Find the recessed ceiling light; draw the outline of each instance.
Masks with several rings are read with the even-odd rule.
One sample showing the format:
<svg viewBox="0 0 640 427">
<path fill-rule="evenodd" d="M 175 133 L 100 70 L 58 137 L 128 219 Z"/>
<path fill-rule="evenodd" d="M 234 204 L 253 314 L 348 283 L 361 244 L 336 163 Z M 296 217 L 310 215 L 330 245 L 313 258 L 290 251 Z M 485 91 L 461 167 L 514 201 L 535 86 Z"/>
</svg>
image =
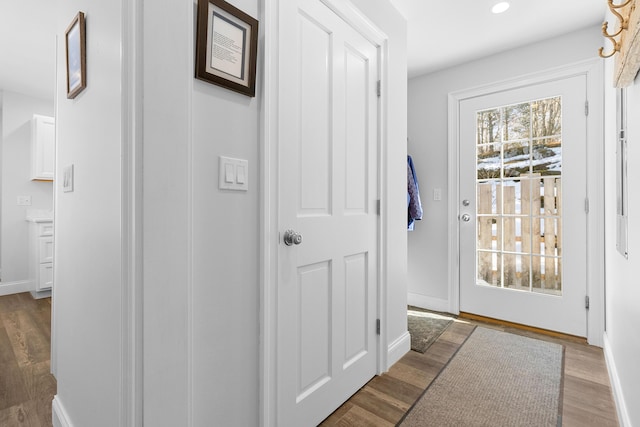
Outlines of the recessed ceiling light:
<svg viewBox="0 0 640 427">
<path fill-rule="evenodd" d="M 508 8 L 509 10 L 510 4 L 507 2 L 500 2 L 496 4 L 491 9 L 494 14 L 499 14 L 505 12 Z"/>
</svg>

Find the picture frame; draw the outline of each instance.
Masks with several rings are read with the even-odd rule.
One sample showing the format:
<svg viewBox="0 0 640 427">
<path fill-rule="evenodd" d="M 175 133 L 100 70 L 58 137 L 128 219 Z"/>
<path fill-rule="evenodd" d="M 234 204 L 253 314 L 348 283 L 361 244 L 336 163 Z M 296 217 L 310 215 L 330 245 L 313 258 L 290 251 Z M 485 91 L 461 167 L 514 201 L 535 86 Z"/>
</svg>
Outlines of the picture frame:
<svg viewBox="0 0 640 427">
<path fill-rule="evenodd" d="M 66 60 L 66 72 L 67 94 L 67 99 L 73 99 L 86 88 L 86 45 L 85 14 L 80 10 L 67 28 L 65 34 Z"/>
<path fill-rule="evenodd" d="M 198 0 L 195 77 L 200 80 L 224 87 L 250 97 L 255 97 L 255 88 L 258 30 L 258 21 L 244 12 L 223 0 Z"/>
</svg>

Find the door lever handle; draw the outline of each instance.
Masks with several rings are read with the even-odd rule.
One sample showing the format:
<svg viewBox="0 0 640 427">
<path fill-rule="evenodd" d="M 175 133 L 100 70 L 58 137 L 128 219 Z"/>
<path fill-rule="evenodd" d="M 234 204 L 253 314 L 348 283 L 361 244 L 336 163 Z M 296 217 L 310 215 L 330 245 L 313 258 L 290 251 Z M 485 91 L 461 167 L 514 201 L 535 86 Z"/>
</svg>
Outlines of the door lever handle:
<svg viewBox="0 0 640 427">
<path fill-rule="evenodd" d="M 469 222 L 471 218 L 472 217 L 468 214 L 466 213 L 461 216 L 461 220 L 465 222 Z"/>
</svg>

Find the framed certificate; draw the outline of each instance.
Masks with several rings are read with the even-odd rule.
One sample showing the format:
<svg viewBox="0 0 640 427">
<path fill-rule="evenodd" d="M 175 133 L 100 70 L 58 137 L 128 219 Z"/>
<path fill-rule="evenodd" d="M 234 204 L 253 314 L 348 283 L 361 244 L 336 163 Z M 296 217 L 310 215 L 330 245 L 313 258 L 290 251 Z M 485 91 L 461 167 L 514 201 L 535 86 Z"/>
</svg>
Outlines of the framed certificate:
<svg viewBox="0 0 640 427">
<path fill-rule="evenodd" d="M 255 97 L 255 82 L 257 51 L 258 21 L 223 0 L 198 0 L 198 9 L 196 51 L 196 78 L 227 88 L 251 97 Z"/>
</svg>

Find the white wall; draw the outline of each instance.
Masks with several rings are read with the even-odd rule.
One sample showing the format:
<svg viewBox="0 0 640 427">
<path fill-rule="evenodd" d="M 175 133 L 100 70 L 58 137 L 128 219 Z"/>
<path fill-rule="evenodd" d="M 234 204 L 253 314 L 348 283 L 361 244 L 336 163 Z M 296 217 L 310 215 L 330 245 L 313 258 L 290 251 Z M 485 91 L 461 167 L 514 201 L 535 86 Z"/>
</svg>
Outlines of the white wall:
<svg viewBox="0 0 640 427">
<path fill-rule="evenodd" d="M 144 375 L 145 423 L 156 426 L 186 425 L 185 420 L 191 419 L 195 425 L 258 425 L 259 288 L 258 283 L 258 192 L 259 114 L 260 96 L 251 98 L 194 79 L 194 44 L 196 2 L 177 2 L 164 0 L 144 9 L 144 84 L 145 100 L 144 123 L 144 306 Z M 220 155 L 246 159 L 249 163 L 249 192 L 225 192 L 218 189 L 218 159 Z M 259 14 L 257 0 L 237 0 L 230 3 L 255 17 Z"/>
<path fill-rule="evenodd" d="M 28 224 L 25 220 L 28 209 L 52 210 L 53 206 L 53 186 L 51 182 L 31 181 L 31 127 L 33 114 L 53 116 L 54 105 L 52 100 L 40 99 L 5 90 L 2 103 L 2 121 L 1 172 L 2 176 L 0 224 L 0 255 L 1 273 L 0 294 L 2 294 L 2 288 L 14 282 L 29 280 L 28 261 Z M 32 196 L 32 206 L 17 206 L 16 196 Z"/>
<path fill-rule="evenodd" d="M 640 181 L 640 123 L 637 119 L 640 115 L 640 82 L 637 78 L 635 84 L 627 88 L 628 102 L 627 106 L 628 130 L 628 225 L 629 256 L 626 260 L 616 249 L 616 93 L 612 85 L 613 59 L 606 60 L 605 93 L 606 98 L 605 111 L 605 184 L 606 280 L 606 328 L 605 351 L 622 426 L 640 425 L 640 408 L 637 403 L 640 402 L 640 366 L 637 361 L 640 350 L 640 338 L 637 327 L 640 323 L 640 287 L 637 280 L 640 249 L 640 197 L 636 186 Z"/>
<path fill-rule="evenodd" d="M 70 0 L 58 3 L 56 14 L 56 31 L 58 39 L 57 70 L 57 160 L 55 190 L 55 270 L 53 302 L 53 329 L 54 353 L 52 357 L 57 366 L 57 394 L 54 401 L 54 426 L 66 421 L 73 426 L 110 427 L 120 425 L 121 397 L 126 384 L 121 384 L 123 366 L 122 287 L 121 189 L 123 172 L 121 166 L 122 145 L 121 84 L 121 2 L 96 2 L 88 0 Z M 87 88 L 73 100 L 66 99 L 64 31 L 80 9 L 86 13 L 87 37 Z M 62 192 L 63 167 L 74 164 L 74 192 Z"/>
<path fill-rule="evenodd" d="M 602 42 L 599 28 L 590 27 L 560 37 L 526 46 L 409 80 L 408 134 L 409 138 L 408 151 L 414 160 L 419 181 L 424 213 L 423 221 L 417 222 L 415 231 L 409 233 L 408 246 L 408 281 L 409 303 L 428 308 L 445 311 L 449 310 L 448 245 L 449 239 L 447 225 L 450 221 L 448 210 L 448 144 L 448 97 L 449 93 L 558 67 L 595 57 Z M 436 187 L 442 189 L 442 201 L 433 201 L 433 191 Z"/>
</svg>

